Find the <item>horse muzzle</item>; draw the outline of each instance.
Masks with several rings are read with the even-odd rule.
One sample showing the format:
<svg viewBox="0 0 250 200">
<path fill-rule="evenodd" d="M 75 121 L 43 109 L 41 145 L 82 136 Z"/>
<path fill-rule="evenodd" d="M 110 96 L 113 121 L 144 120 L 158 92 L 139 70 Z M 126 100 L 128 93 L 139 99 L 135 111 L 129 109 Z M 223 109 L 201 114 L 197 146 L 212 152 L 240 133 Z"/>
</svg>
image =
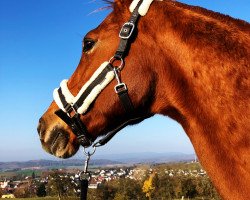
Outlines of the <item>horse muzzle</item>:
<svg viewBox="0 0 250 200">
<path fill-rule="evenodd" d="M 63 158 L 67 158 L 70 157 L 76 153 L 79 148 L 79 144 L 77 142 L 74 138 L 74 136 L 72 139 L 70 132 L 63 127 L 58 123 L 49 127 L 47 126 L 46 121 L 42 118 L 41 118 L 38 125 L 37 129 L 42 146 L 45 151 L 57 157 Z"/>
</svg>

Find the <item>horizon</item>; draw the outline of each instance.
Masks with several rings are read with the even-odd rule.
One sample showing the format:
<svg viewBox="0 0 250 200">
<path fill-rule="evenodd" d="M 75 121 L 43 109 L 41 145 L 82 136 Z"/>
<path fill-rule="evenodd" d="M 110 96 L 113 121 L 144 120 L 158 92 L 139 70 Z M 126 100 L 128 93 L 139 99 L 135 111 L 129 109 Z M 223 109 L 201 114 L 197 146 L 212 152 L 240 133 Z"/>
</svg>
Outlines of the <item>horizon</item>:
<svg viewBox="0 0 250 200">
<path fill-rule="evenodd" d="M 145 154 L 161 154 L 170 155 L 174 154 L 177 155 L 181 155 L 194 156 L 194 158 L 196 158 L 196 154 L 194 153 L 173 152 L 131 152 L 129 153 L 122 153 L 112 154 L 112 153 L 96 155 L 94 154 L 91 158 L 91 160 L 102 160 L 100 159 L 106 160 L 110 160 L 115 161 L 117 158 L 107 158 L 110 156 L 129 156 L 132 154 L 134 154 L 138 156 L 139 153 L 141 156 Z M 20 160 L 4 161 L 0 161 L 0 163 L 6 163 L 19 162 L 23 162 L 40 161 L 62 161 L 79 160 L 84 160 L 83 158 L 79 156 L 75 156 L 65 159 L 58 158 L 54 156 L 53 156 L 49 158 L 43 158 L 27 160 Z M 128 157 L 126 158 L 130 158 L 132 157 Z M 141 159 L 141 157 L 138 158 Z M 119 159 L 123 159 L 121 158 L 119 158 Z M 180 160 L 179 162 L 181 162 Z M 124 164 L 126 164 L 125 162 Z"/>
<path fill-rule="evenodd" d="M 36 129 L 37 124 L 40 117 L 50 104 L 52 100 L 52 93 L 53 89 L 59 86 L 61 80 L 71 76 L 77 65 L 80 59 L 82 38 L 87 32 L 100 24 L 111 10 L 105 10 L 89 15 L 92 11 L 106 5 L 103 1 L 91 1 L 77 0 L 70 2 L 55 0 L 52 2 L 48 0 L 40 1 L 22 0 L 0 0 L 0 89 L 1 97 L 0 102 L 2 106 L 0 118 L 1 123 L 0 130 L 1 137 L 0 144 L 0 162 L 15 162 L 38 159 L 55 159 L 62 160 L 47 153 L 42 149 Z M 167 117 L 157 115 L 144 121 L 138 125 L 127 127 L 122 130 L 107 144 L 103 147 L 97 149 L 96 156 L 118 153 L 118 154 L 152 152 L 164 153 L 171 152 L 177 152 L 191 154 L 196 154 L 190 142 L 188 137 L 180 125 L 176 122 Z M 199 6 L 237 18 L 250 22 L 250 15 L 249 10 L 250 2 L 245 0 L 236 1 L 208 1 L 182 0 L 180 2 Z M 69 159 L 83 159 L 82 147 L 75 156 Z"/>
</svg>

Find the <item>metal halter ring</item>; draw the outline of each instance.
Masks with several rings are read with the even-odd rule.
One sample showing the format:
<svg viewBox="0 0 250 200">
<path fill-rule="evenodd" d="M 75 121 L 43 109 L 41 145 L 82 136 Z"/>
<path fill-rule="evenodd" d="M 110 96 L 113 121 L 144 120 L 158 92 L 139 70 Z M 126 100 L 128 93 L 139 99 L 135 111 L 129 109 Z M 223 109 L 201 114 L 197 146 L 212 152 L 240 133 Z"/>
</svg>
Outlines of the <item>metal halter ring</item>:
<svg viewBox="0 0 250 200">
<path fill-rule="evenodd" d="M 88 151 L 87 153 L 86 149 L 88 148 L 84 148 L 84 154 L 87 156 L 91 156 L 95 153 L 96 149 L 96 146 L 93 146 L 93 151 L 92 152 Z"/>
<path fill-rule="evenodd" d="M 109 63 L 113 65 L 114 62 L 116 61 L 120 61 L 120 65 L 116 66 L 114 66 L 117 70 L 121 71 L 123 69 L 124 65 L 124 60 L 122 58 L 118 58 L 114 56 L 110 58 Z"/>
</svg>

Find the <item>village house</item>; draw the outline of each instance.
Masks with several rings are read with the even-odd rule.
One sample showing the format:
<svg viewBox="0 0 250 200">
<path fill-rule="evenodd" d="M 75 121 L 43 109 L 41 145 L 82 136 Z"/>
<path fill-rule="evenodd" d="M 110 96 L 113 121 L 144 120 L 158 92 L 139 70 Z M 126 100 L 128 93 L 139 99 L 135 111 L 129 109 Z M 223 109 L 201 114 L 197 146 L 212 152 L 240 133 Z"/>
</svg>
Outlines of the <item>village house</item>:
<svg viewBox="0 0 250 200">
<path fill-rule="evenodd" d="M 5 189 L 9 184 L 9 183 L 10 182 L 5 179 L 4 181 L 0 182 L 0 187 L 1 189 Z"/>
</svg>

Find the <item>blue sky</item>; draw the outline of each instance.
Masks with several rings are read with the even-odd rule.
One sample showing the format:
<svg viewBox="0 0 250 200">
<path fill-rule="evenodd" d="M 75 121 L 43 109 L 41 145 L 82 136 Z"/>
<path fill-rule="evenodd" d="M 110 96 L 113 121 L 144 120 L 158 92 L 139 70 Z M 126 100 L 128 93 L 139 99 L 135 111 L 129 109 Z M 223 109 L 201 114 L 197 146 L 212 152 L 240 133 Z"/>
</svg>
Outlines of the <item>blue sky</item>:
<svg viewBox="0 0 250 200">
<path fill-rule="evenodd" d="M 66 0 L 0 0 L 0 92 L 1 96 L 0 101 L 1 108 L 0 117 L 0 161 L 29 160 L 34 159 L 47 158 L 52 159 L 53 157 L 42 150 L 36 130 L 37 122 L 39 118 L 49 105 L 52 100 L 52 90 L 57 87 L 62 79 L 70 77 L 78 63 L 81 53 L 81 42 L 84 35 L 90 30 L 96 27 L 105 17 L 111 11 L 103 11 L 89 15 L 91 12 L 105 5 L 100 1 L 76 0 L 72 1 Z M 193 153 L 194 151 L 190 142 L 180 125 L 173 121 L 165 117 L 156 116 L 156 117 L 149 119 L 139 125 L 127 128 L 123 130 L 109 143 L 104 147 L 99 148 L 97 154 L 125 153 L 138 152 L 176 152 Z M 223 0 L 219 1 L 211 0 L 182 0 L 184 3 L 201 6 L 216 11 L 224 13 L 250 22 L 250 2 L 246 0 Z M 81 152 L 75 156 L 81 157 Z"/>
</svg>

